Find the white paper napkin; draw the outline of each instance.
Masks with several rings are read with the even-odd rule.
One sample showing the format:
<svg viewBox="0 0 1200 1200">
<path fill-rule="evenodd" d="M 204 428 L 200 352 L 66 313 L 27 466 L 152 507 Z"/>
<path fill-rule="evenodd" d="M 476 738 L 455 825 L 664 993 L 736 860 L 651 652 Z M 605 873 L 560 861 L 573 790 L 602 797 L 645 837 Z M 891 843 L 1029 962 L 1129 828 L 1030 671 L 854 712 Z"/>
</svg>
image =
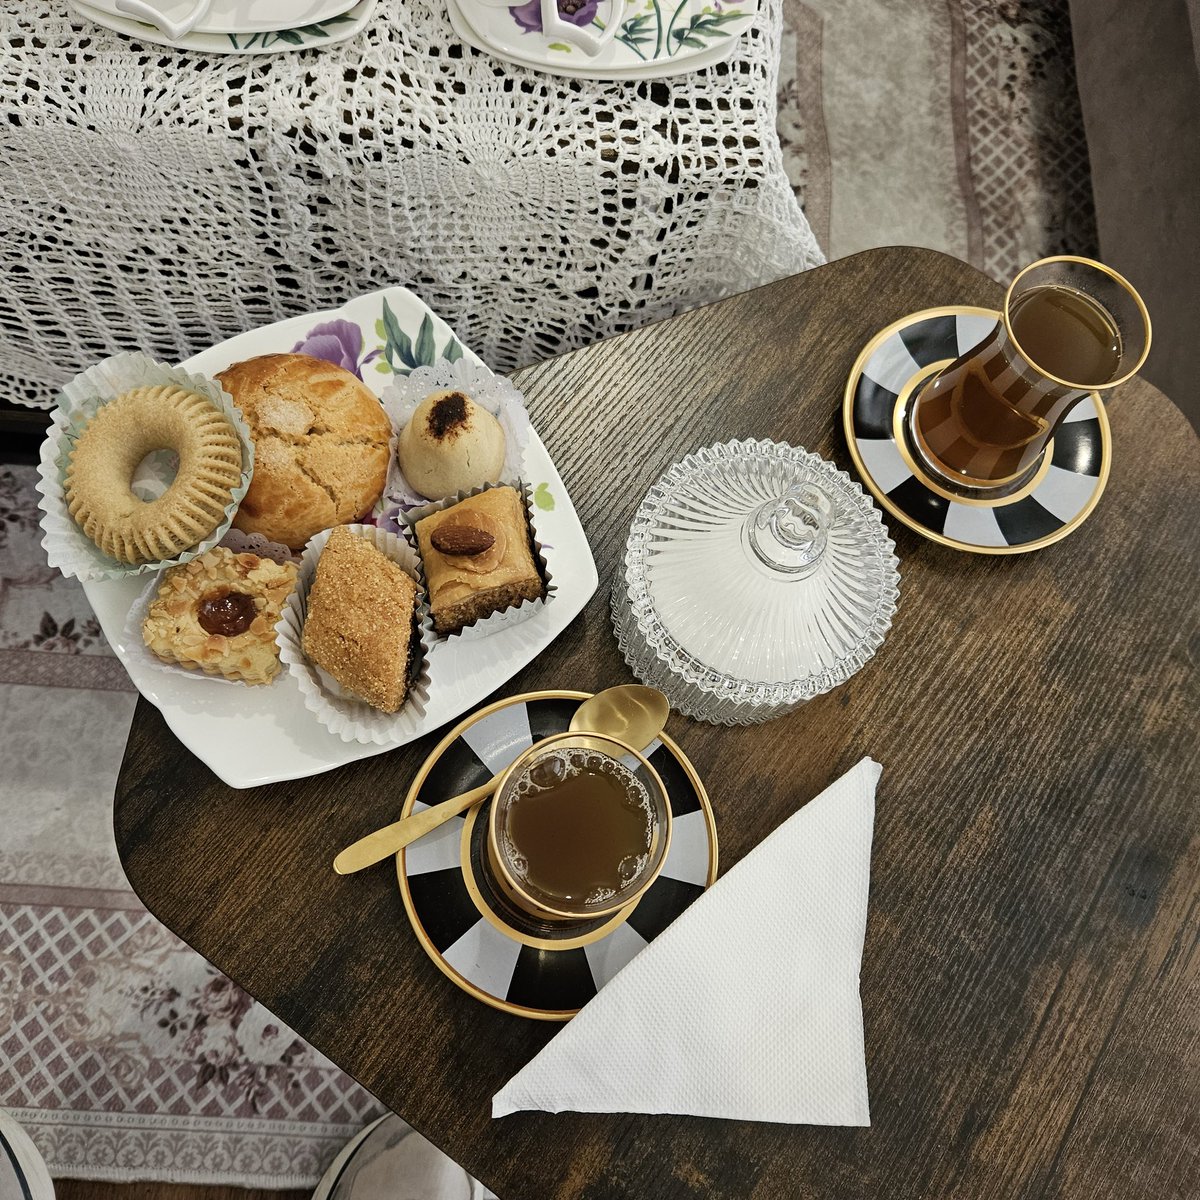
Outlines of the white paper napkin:
<svg viewBox="0 0 1200 1200">
<path fill-rule="evenodd" d="M 521 1110 L 663 1113 L 821 1125 L 869 1125 L 869 1114 L 859 982 L 866 917 L 875 790 L 882 767 L 865 758 L 783 824 L 716 883 L 602 989 L 562 1031 L 493 1097 L 493 1118 Z"/>
</svg>

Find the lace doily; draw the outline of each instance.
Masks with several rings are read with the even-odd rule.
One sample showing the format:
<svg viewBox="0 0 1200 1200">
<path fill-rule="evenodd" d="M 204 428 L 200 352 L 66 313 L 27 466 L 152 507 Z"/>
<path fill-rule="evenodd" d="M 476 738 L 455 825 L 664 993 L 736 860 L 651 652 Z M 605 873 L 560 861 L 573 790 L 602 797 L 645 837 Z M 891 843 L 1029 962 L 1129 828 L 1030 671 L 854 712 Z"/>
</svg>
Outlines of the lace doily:
<svg viewBox="0 0 1200 1200">
<path fill-rule="evenodd" d="M 48 407 L 57 386 L 90 363 L 125 348 L 174 362 L 229 336 L 281 318 L 336 306 L 353 296 L 397 281 L 413 288 L 491 366 L 503 372 L 824 261 L 786 179 L 775 127 L 781 0 L 763 0 L 759 17 L 727 64 L 671 79 L 639 82 L 577 82 L 508 66 L 460 45 L 438 0 L 384 0 L 364 35 L 326 50 L 247 58 L 179 52 L 133 42 L 65 13 L 61 0 L 25 0 L 0 12 L 0 225 L 9 235 L 0 241 L 0 383 L 7 397 Z"/>
</svg>

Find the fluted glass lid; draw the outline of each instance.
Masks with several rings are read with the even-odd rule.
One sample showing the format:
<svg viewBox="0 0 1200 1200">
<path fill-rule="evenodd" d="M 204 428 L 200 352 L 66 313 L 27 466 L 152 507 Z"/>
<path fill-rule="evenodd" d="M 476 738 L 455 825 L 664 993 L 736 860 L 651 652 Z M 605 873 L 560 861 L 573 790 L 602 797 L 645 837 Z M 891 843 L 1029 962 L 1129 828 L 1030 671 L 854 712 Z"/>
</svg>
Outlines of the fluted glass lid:
<svg viewBox="0 0 1200 1200">
<path fill-rule="evenodd" d="M 735 441 L 698 451 L 668 469 L 647 494 L 633 522 L 627 546 L 625 579 L 629 605 L 643 638 L 672 673 L 714 695 L 752 704 L 779 705 L 805 700 L 846 680 L 876 651 L 889 627 L 898 595 L 897 559 L 878 510 L 849 475 L 806 450 L 768 441 Z"/>
</svg>

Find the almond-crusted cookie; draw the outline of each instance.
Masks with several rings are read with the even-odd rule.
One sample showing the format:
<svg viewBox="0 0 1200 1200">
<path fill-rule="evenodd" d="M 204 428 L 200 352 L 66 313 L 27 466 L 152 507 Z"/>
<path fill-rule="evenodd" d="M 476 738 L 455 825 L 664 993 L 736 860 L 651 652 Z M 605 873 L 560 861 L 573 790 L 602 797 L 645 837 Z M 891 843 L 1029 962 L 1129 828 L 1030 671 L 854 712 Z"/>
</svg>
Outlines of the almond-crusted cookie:
<svg viewBox="0 0 1200 1200">
<path fill-rule="evenodd" d="M 296 582 L 297 568 L 293 563 L 280 564 L 249 553 L 238 554 L 218 546 L 195 559 L 165 572 L 143 625 L 143 638 L 148 648 L 163 661 L 250 684 L 269 684 L 281 668 L 274 631 L 284 604 Z"/>
</svg>

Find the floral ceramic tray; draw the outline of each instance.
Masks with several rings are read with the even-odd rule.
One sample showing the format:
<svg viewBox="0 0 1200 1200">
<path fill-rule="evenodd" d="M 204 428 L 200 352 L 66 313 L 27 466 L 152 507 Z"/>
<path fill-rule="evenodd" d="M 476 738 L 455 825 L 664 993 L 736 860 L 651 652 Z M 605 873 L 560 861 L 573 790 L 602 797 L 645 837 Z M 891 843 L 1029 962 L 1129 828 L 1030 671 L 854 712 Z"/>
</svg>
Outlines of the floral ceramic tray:
<svg viewBox="0 0 1200 1200">
<path fill-rule="evenodd" d="M 270 686 L 231 688 L 207 677 L 151 670 L 124 647 L 122 634 L 130 608 L 145 584 L 145 575 L 118 580 L 84 582 L 83 587 L 107 637 L 141 694 L 158 707 L 175 735 L 230 786 L 240 788 L 309 776 L 395 747 L 346 742 L 323 727 L 306 707 L 297 683 L 286 672 Z M 536 431 L 531 431 L 524 455 L 524 475 L 534 499 L 539 537 L 557 588 L 554 600 L 535 617 L 475 641 L 452 638 L 439 643 L 430 655 L 430 690 L 424 719 L 405 742 L 441 726 L 471 709 L 545 649 L 582 609 L 597 587 L 597 573 L 586 537 L 556 469 Z M 391 288 L 355 299 L 337 310 L 289 319 L 230 339 L 182 363 L 187 370 L 212 375 L 233 363 L 259 354 L 296 351 L 327 359 L 357 374 L 379 394 L 395 377 L 443 358 L 474 357 L 415 295 L 403 288 Z"/>
<path fill-rule="evenodd" d="M 356 36 L 365 28 L 374 14 L 378 0 L 359 0 L 341 13 L 316 22 L 304 23 L 304 8 L 295 14 L 300 23 L 286 28 L 260 29 L 254 32 L 232 33 L 191 31 L 176 39 L 154 26 L 140 22 L 136 18 L 89 5 L 85 0 L 71 0 L 72 7 L 79 15 L 104 27 L 144 43 L 151 43 L 208 54 L 254 54 L 288 52 L 329 46 Z"/>
</svg>

